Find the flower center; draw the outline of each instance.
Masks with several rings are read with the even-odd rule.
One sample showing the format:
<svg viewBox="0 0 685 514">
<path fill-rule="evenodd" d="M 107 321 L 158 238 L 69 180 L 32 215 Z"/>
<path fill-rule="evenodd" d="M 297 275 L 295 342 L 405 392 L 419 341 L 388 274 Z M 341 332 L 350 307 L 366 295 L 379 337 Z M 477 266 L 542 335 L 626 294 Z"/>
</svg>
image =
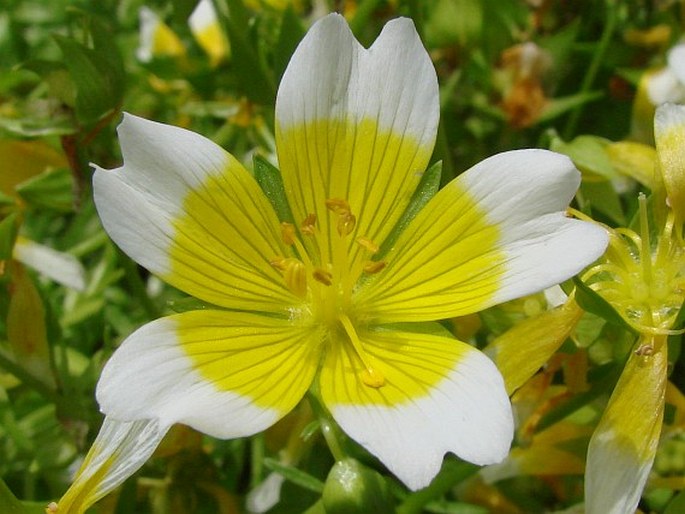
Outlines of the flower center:
<svg viewBox="0 0 685 514">
<path fill-rule="evenodd" d="M 275 257 L 270 263 L 281 272 L 286 285 L 293 294 L 309 303 L 315 320 L 326 329 L 329 345 L 342 340 L 357 362 L 359 377 L 365 385 L 375 388 L 383 387 L 385 379 L 366 352 L 357 332 L 358 321 L 354 311 L 352 299 L 354 289 L 360 277 L 377 273 L 386 266 L 383 260 L 370 260 L 379 250 L 378 245 L 368 238 L 356 235 L 356 218 L 345 199 L 334 198 L 326 200 L 326 211 L 328 216 L 327 233 L 323 233 L 319 228 L 315 214 L 308 214 L 297 229 L 293 224 L 282 222 L 281 229 L 283 240 L 292 250 L 292 255 Z M 351 258 L 353 251 L 361 253 L 363 258 Z M 330 255 L 330 260 L 322 261 L 321 254 Z M 329 249 L 323 253 L 322 248 Z"/>
<path fill-rule="evenodd" d="M 626 229 L 616 229 L 610 235 L 610 242 L 604 262 L 591 268 L 584 277 L 591 287 L 617 308 L 626 321 L 640 332 L 654 335 L 676 333 L 680 332 L 670 330 L 685 297 L 685 249 L 673 232 L 674 224 L 673 212 L 669 213 L 662 230 L 654 242 L 651 233 L 646 198 L 642 193 L 639 198 L 639 214 L 640 228 L 639 233 Z"/>
</svg>

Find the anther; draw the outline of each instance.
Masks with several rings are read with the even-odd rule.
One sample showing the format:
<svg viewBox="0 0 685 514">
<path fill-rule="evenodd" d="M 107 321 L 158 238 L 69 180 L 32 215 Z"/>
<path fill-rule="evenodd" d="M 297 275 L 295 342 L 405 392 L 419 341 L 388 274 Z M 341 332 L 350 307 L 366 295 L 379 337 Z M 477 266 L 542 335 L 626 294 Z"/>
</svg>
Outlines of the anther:
<svg viewBox="0 0 685 514">
<path fill-rule="evenodd" d="M 374 242 L 370 239 L 362 236 L 356 239 L 356 242 L 365 249 L 372 254 L 376 254 L 379 250 L 379 246 Z"/>
<path fill-rule="evenodd" d="M 59 507 L 57 503 L 54 502 L 50 502 L 47 506 L 45 510 L 46 510 L 46 513 L 50 513 L 51 514 L 56 513 L 59 511 Z"/>
<path fill-rule="evenodd" d="M 368 368 L 362 371 L 361 378 L 363 383 L 368 386 L 374 388 L 379 388 L 385 385 L 385 379 L 383 375 L 379 372 L 372 368 Z"/>
<path fill-rule="evenodd" d="M 325 204 L 328 209 L 336 214 L 340 215 L 345 214 L 350 214 L 351 211 L 349 203 L 346 200 L 338 198 L 333 198 L 325 200 Z"/>
<path fill-rule="evenodd" d="M 314 235 L 315 229 L 316 215 L 310 212 L 301 224 L 301 232 L 306 235 Z"/>
<path fill-rule="evenodd" d="M 329 287 L 332 283 L 332 273 L 328 271 L 321 268 L 316 268 L 313 272 L 313 278 L 317 281 Z"/>
<path fill-rule="evenodd" d="M 295 242 L 296 238 L 295 227 L 291 223 L 283 222 L 281 224 L 281 230 L 282 238 L 286 245 L 290 246 Z"/>
<path fill-rule="evenodd" d="M 348 213 L 340 214 L 338 218 L 337 229 L 340 236 L 344 236 L 348 235 L 353 232 L 356 224 L 356 218 L 352 213 L 346 212 Z"/>
<path fill-rule="evenodd" d="M 284 279 L 286 284 L 290 291 L 300 298 L 304 298 L 306 296 L 307 290 L 306 267 L 302 262 L 296 259 L 287 259 L 284 274 Z"/>
<path fill-rule="evenodd" d="M 387 265 L 385 261 L 370 261 L 364 265 L 364 272 L 368 274 L 374 274 L 379 272 L 384 269 Z"/>
<path fill-rule="evenodd" d="M 288 259 L 279 256 L 274 258 L 269 261 L 270 265 L 276 269 L 282 272 L 286 270 L 286 264 Z"/>
</svg>

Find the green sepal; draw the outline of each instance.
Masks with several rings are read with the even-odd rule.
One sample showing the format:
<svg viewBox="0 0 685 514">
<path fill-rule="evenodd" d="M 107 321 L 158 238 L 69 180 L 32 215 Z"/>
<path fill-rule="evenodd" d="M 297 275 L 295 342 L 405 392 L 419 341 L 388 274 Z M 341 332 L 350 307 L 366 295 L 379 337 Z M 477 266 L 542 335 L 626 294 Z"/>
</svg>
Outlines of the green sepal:
<svg viewBox="0 0 685 514">
<path fill-rule="evenodd" d="M 438 191 L 440 184 L 442 169 L 442 161 L 438 161 L 425 171 L 414 194 L 409 204 L 400 218 L 381 245 L 378 253 L 374 256 L 374 260 L 379 260 L 393 247 L 399 236 L 419 212 Z"/>
<path fill-rule="evenodd" d="M 286 197 L 285 190 L 280 171 L 263 157 L 256 155 L 253 158 L 254 175 L 259 185 L 273 206 L 279 220 L 283 222 L 294 223 L 292 213 Z"/>
<path fill-rule="evenodd" d="M 276 460 L 271 458 L 264 458 L 264 464 L 267 468 L 280 474 L 287 480 L 303 488 L 319 494 L 323 493 L 325 487 L 324 483 L 315 477 L 295 467 L 283 464 Z"/>
<path fill-rule="evenodd" d="M 52 169 L 31 178 L 23 182 L 16 187 L 17 192 L 30 206 L 38 208 L 44 208 L 56 210 L 63 212 L 68 212 L 73 210 L 74 202 L 74 185 L 73 178 L 69 170 L 64 168 Z"/>
<path fill-rule="evenodd" d="M 576 286 L 576 293 L 575 298 L 579 306 L 588 312 L 590 312 L 604 319 L 609 322 L 622 327 L 635 334 L 637 333 L 633 327 L 629 325 L 621 315 L 614 309 L 612 305 L 577 277 L 574 277 L 573 281 Z"/>
<path fill-rule="evenodd" d="M 355 459 L 348 458 L 337 462 L 330 471 L 323 489 L 322 497 L 325 510 L 327 514 L 358 514 L 374 512 L 391 514 L 395 512 L 395 508 L 391 493 L 384 477 L 377 472 L 364 466 Z"/>
<path fill-rule="evenodd" d="M 18 231 L 17 214 L 13 212 L 0 221 L 0 261 L 10 259 L 12 256 L 14 246 Z"/>
</svg>

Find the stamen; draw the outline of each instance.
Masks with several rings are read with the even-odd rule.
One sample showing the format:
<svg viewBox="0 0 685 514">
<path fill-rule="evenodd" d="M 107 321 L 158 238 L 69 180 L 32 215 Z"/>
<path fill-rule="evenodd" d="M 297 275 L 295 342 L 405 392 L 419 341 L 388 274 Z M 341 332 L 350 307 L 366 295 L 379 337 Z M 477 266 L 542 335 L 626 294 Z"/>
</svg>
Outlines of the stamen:
<svg viewBox="0 0 685 514">
<path fill-rule="evenodd" d="M 350 214 L 351 212 L 350 206 L 347 200 L 338 198 L 333 198 L 325 200 L 325 204 L 328 209 L 334 213 L 339 215 L 346 214 Z"/>
<path fill-rule="evenodd" d="M 379 272 L 384 269 L 387 265 L 385 261 L 368 261 L 364 266 L 364 272 L 368 274 L 374 274 Z"/>
<path fill-rule="evenodd" d="M 329 287 L 332 283 L 332 273 L 324 269 L 320 268 L 316 268 L 313 272 L 313 278 L 317 281 Z"/>
<path fill-rule="evenodd" d="M 307 288 L 306 267 L 301 261 L 293 258 L 286 260 L 286 266 L 284 272 L 284 279 L 287 286 L 295 295 L 301 298 L 305 298 L 307 293 Z"/>
<path fill-rule="evenodd" d="M 287 258 L 279 256 L 275 257 L 269 261 L 270 265 L 276 269 L 282 272 L 285 271 L 286 267 Z"/>
<path fill-rule="evenodd" d="M 348 211 L 347 213 L 339 214 L 337 228 L 339 235 L 343 237 L 352 233 L 355 227 L 356 223 L 356 217 Z"/>
<path fill-rule="evenodd" d="M 651 246 L 649 230 L 649 224 L 647 208 L 647 201 L 646 196 L 641 192 L 638 198 L 639 204 L 640 230 L 641 241 L 642 245 L 641 249 L 641 263 L 643 267 L 643 280 L 647 285 L 651 285 L 652 279 L 652 263 Z"/>
<path fill-rule="evenodd" d="M 376 254 L 379 250 L 379 246 L 374 242 L 370 239 L 362 236 L 357 238 L 356 242 L 365 249 L 372 254 Z"/>
<path fill-rule="evenodd" d="M 385 379 L 382 373 L 371 365 L 364 351 L 363 346 L 355 330 L 352 322 L 346 314 L 340 314 L 339 319 L 345 330 L 357 356 L 365 367 L 361 374 L 361 379 L 364 384 L 373 388 L 379 388 L 385 385 Z"/>
<path fill-rule="evenodd" d="M 290 223 L 282 222 L 281 225 L 281 230 L 282 238 L 286 245 L 291 246 L 296 240 L 296 234 L 294 225 Z"/>
<path fill-rule="evenodd" d="M 306 235 L 313 236 L 315 232 L 316 215 L 310 212 L 301 224 L 301 232 Z"/>
</svg>

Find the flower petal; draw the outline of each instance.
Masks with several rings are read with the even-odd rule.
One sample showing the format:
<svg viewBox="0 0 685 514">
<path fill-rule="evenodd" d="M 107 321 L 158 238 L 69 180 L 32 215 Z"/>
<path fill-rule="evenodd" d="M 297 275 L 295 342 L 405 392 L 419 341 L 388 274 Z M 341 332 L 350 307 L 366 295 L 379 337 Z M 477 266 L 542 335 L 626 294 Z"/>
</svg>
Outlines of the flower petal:
<svg viewBox="0 0 685 514">
<path fill-rule="evenodd" d="M 136 57 L 142 62 L 149 62 L 158 57 L 182 57 L 185 53 L 185 48 L 181 40 L 172 30 L 172 29 L 161 20 L 154 11 L 143 5 L 139 10 L 140 26 L 140 44 L 136 51 Z"/>
<path fill-rule="evenodd" d="M 13 257 L 21 263 L 34 269 L 40 273 L 61 284 L 81 292 L 85 289 L 85 270 L 83 266 L 74 256 L 67 253 L 58 251 L 49 247 L 23 237 L 19 235 L 13 249 Z"/>
<path fill-rule="evenodd" d="M 685 159 L 685 107 L 681 105 L 666 104 L 657 108 L 654 127 L 657 152 L 659 159 L 660 167 L 669 202 L 675 216 L 675 226 L 680 228 L 685 220 L 685 170 L 683 166 Z"/>
<path fill-rule="evenodd" d="M 616 386 L 605 411 L 591 439 L 588 450 L 585 486 L 586 514 L 621 514 L 635 511 L 653 463 L 660 435 L 664 409 L 664 400 L 667 377 L 666 344 L 652 356 L 643 356 L 632 353 Z"/>
<path fill-rule="evenodd" d="M 502 374 L 506 385 L 507 392 L 511 394 L 519 388 L 543 366 L 565 341 L 577 324 L 584 312 L 574 300 L 569 300 L 562 307 L 546 311 L 536 316 L 525 319 L 494 339 L 483 351 L 493 360 Z"/>
<path fill-rule="evenodd" d="M 224 438 L 247 436 L 267 428 L 292 409 L 300 400 L 310 385 L 318 363 L 318 347 L 310 341 L 313 331 L 288 320 L 254 314 L 207 310 L 187 312 L 154 321 L 134 332 L 114 354 L 104 369 L 97 390 L 97 398 L 104 413 L 117 419 L 128 420 L 155 418 L 165 425 L 181 422 L 212 436 Z"/>
<path fill-rule="evenodd" d="M 230 49 L 228 40 L 222 31 L 218 17 L 212 1 L 210 0 L 200 0 L 191 14 L 188 20 L 188 24 L 193 35 L 200 46 L 207 54 L 210 58 L 213 65 L 216 65 L 228 55 Z"/>
<path fill-rule="evenodd" d="M 412 490 L 427 486 L 440 469 L 444 454 L 451 451 L 461 458 L 477 464 L 489 464 L 501 461 L 507 455 L 513 434 L 513 417 L 501 375 L 491 361 L 473 347 L 448 337 L 418 333 L 378 330 L 362 335 L 363 347 L 375 370 L 385 378 L 385 384 L 378 388 L 367 386 L 360 380 L 358 360 L 348 344 L 333 344 L 321 371 L 320 382 L 322 399 L 342 429 L 381 461 Z"/>
<path fill-rule="evenodd" d="M 122 422 L 106 417 L 98 435 L 90 449 L 73 483 L 59 502 L 57 512 L 80 514 L 86 511 L 90 506 L 120 485 L 147 461 L 159 444 L 170 426 L 160 425 L 157 420 L 141 420 L 129 422 Z"/>
<path fill-rule="evenodd" d="M 435 142 L 439 113 L 437 78 L 430 59 L 410 19 L 397 19 L 388 23 L 371 48 L 363 49 L 356 40 L 341 15 L 333 14 L 323 18 L 313 26 L 298 47 L 285 72 L 278 93 L 276 105 L 276 136 L 279 161 L 287 194 L 295 219 L 298 223 L 311 213 L 315 214 L 325 240 L 319 244 L 322 260 L 331 263 L 330 235 L 335 228 L 324 205 L 326 199 L 338 198 L 347 200 L 357 220 L 356 234 L 381 244 L 405 209 L 428 163 Z M 355 255 L 358 251 L 354 245 L 351 250 Z"/>
<path fill-rule="evenodd" d="M 498 154 L 479 163 L 450 183 L 435 196 L 408 226 L 386 257 L 387 266 L 358 290 L 356 301 L 361 313 L 384 322 L 437 320 L 468 314 L 508 300 L 538 291 L 568 279 L 600 256 L 606 247 L 608 239 L 606 232 L 599 226 L 565 217 L 565 210 L 580 183 L 580 174 L 566 156 L 543 150 L 520 150 Z"/>
<path fill-rule="evenodd" d="M 96 168 L 94 179 L 95 201 L 104 226 L 111 237 L 130 257 L 172 285 L 207 302 L 238 309 L 268 311 L 282 311 L 298 300 L 286 287 L 281 275 L 269 263 L 274 257 L 286 255 L 277 218 L 267 199 L 251 176 L 232 156 L 204 137 L 179 128 L 126 115 L 118 130 L 125 166 L 111 171 Z"/>
</svg>

